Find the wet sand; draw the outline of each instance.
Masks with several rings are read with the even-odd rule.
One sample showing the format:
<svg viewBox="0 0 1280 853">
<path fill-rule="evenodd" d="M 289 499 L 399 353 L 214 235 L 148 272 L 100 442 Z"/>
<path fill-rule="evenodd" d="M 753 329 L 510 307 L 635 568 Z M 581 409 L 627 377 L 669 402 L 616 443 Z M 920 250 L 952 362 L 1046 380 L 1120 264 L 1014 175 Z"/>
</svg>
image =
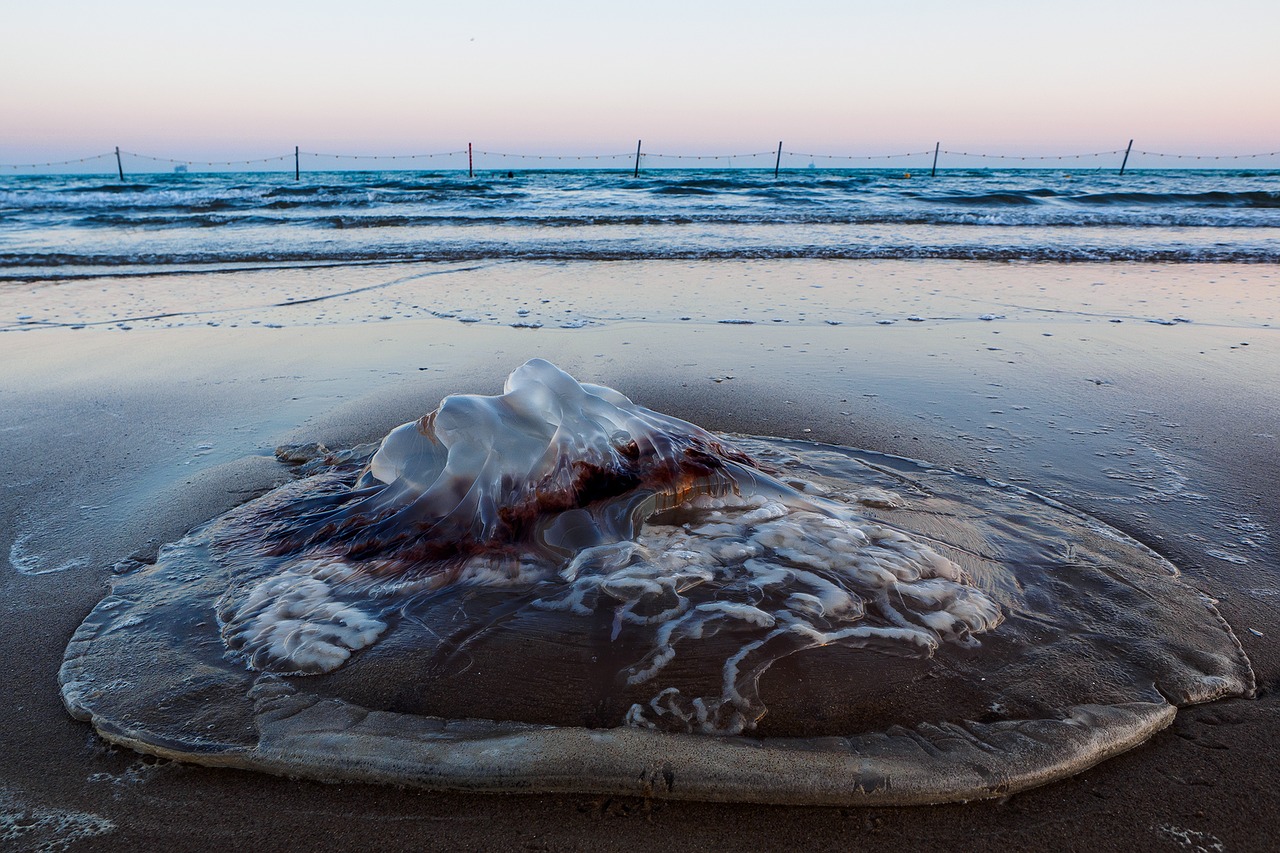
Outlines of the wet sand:
<svg viewBox="0 0 1280 853">
<path fill-rule="evenodd" d="M 0 430 L 5 488 L 0 495 L 0 606 L 5 622 L 0 789 L 0 839 L 21 849 L 38 847 L 219 849 L 245 840 L 274 849 L 597 849 L 750 847 L 821 849 L 1265 849 L 1277 835 L 1276 757 L 1280 555 L 1274 470 L 1280 427 L 1280 275 L 1260 266 L 1052 265 L 806 261 L 721 263 L 499 264 L 481 268 L 408 265 L 214 273 L 7 286 L 0 293 Z M 645 405 L 714 429 L 849 445 L 921 459 L 1033 489 L 1093 514 L 1162 552 L 1219 605 L 1255 665 L 1262 695 L 1186 709 L 1152 741 L 1075 778 L 1000 801 L 903 809 L 766 808 L 568 796 L 470 795 L 305 782 L 160 762 L 106 746 L 63 711 L 55 679 L 67 639 L 106 589 L 113 563 L 150 559 L 159 545 L 289 476 L 271 453 L 282 442 L 320 441 L 332 447 L 373 440 L 454 392 L 496 393 L 509 370 L 534 355 L 548 358 L 579 378 L 613 386 Z"/>
</svg>

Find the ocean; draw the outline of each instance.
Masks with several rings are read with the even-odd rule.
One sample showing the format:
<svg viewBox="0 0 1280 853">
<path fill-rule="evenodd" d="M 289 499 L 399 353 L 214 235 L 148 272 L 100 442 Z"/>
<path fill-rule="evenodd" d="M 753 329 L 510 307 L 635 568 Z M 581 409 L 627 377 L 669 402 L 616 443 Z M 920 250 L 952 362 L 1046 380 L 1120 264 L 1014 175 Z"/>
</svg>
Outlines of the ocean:
<svg viewBox="0 0 1280 853">
<path fill-rule="evenodd" d="M 290 173 L 152 174 L 126 176 L 0 176 L 0 281 L 30 281 L 119 274 L 408 261 L 825 258 L 1276 263 L 1280 258 L 1280 171 L 1187 171 L 948 170 L 936 176 L 892 170 L 746 170 L 586 171 L 457 172 L 387 171 Z"/>
</svg>

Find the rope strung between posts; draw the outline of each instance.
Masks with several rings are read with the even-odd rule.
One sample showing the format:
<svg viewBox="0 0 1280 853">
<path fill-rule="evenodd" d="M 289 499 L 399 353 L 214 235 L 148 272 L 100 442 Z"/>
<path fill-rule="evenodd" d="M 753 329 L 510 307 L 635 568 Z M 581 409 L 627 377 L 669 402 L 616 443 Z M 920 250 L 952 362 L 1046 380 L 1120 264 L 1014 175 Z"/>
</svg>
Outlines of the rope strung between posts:
<svg viewBox="0 0 1280 853">
<path fill-rule="evenodd" d="M 114 152 L 106 152 L 106 153 L 79 158 L 66 160 L 29 164 L 5 165 L 0 167 L 14 169 L 47 167 L 50 166 L 69 165 L 83 163 L 105 158 L 110 158 L 115 156 Z"/>
<path fill-rule="evenodd" d="M 1094 158 L 1106 156 L 1112 156 L 1124 153 L 1125 149 L 1119 149 L 1110 151 L 1077 154 L 1055 155 L 1015 155 L 978 153 L 941 150 L 940 154 L 988 159 L 1015 160 L 1032 160 L 1039 161 Z"/>
<path fill-rule="evenodd" d="M 1136 151 L 1136 153 L 1148 156 L 1179 159 L 1214 160 L 1223 160 L 1227 159 L 1234 160 L 1280 156 L 1280 151 L 1255 154 L 1237 155 L 1206 155 L 1172 154 L 1142 151 Z"/>
<path fill-rule="evenodd" d="M 766 156 L 771 157 L 775 155 L 775 151 L 767 151 L 742 154 L 718 155 L 691 155 L 673 154 L 653 153 L 645 152 L 642 156 L 646 157 L 685 160 L 698 160 L 743 159 Z"/>
<path fill-rule="evenodd" d="M 538 161 L 634 161 L 638 158 L 651 163 L 657 160 L 696 161 L 727 161 L 774 157 L 780 162 L 783 156 L 814 161 L 872 161 L 943 155 L 990 160 L 1037 162 L 1092 159 L 1126 154 L 1126 149 L 1074 154 L 1040 155 L 997 154 L 939 149 L 887 154 L 839 154 L 800 152 L 781 149 L 740 154 L 677 154 L 646 152 L 587 154 L 528 154 L 476 150 L 474 154 L 486 157 Z M 391 161 L 462 157 L 468 154 L 467 148 L 455 151 L 406 154 L 355 154 L 300 151 L 254 159 L 213 161 L 166 157 L 126 151 L 111 152 L 63 160 L 21 164 L 0 164 L 0 169 L 20 170 L 75 165 L 121 156 L 147 161 L 192 166 L 248 166 L 296 160 L 301 156 L 318 159 Z M 1248 160 L 1280 156 L 1280 151 L 1245 154 L 1175 154 L 1134 149 L 1133 154 L 1149 157 L 1182 160 Z"/>
<path fill-rule="evenodd" d="M 495 152 L 476 150 L 475 154 L 480 155 L 505 158 L 547 160 L 573 160 L 577 161 L 611 159 L 622 159 L 631 160 L 635 155 L 630 152 L 623 154 L 570 155 L 540 154 L 526 154 Z"/>
<path fill-rule="evenodd" d="M 891 159 L 920 156 L 925 156 L 933 153 L 932 150 L 913 152 L 877 155 L 841 155 L 794 152 L 783 150 L 782 155 L 802 157 L 812 159 L 843 160 L 868 160 Z M 773 154 L 776 152 L 767 152 Z"/>
<path fill-rule="evenodd" d="M 432 153 L 408 154 L 348 154 L 313 152 L 298 152 L 304 156 L 322 158 L 364 160 L 371 159 L 375 160 L 418 159 L 429 159 L 439 157 L 454 157 L 467 154 L 466 149 L 456 151 Z"/>
<path fill-rule="evenodd" d="M 209 166 L 222 165 L 249 165 L 280 161 L 292 158 L 293 154 L 243 160 L 209 161 L 170 158 L 125 151 L 118 152 L 122 155 L 144 160 L 184 165 L 205 165 Z"/>
</svg>

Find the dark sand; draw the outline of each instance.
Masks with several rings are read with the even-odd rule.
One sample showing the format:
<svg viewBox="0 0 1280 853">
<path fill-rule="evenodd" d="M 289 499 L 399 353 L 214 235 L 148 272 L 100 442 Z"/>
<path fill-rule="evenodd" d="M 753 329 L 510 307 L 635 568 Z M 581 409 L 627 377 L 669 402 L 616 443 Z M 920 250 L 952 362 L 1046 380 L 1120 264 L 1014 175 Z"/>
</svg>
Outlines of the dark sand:
<svg viewBox="0 0 1280 853">
<path fill-rule="evenodd" d="M 1272 850 L 1280 834 L 1277 675 L 1280 670 L 1280 504 L 1275 475 L 1280 428 L 1280 275 L 1266 267 L 814 262 L 671 263 L 499 264 L 476 270 L 399 266 L 107 279 L 60 285 L 9 285 L 0 291 L 0 444 L 5 488 L 0 495 L 0 610 L 3 614 L 0 725 L 0 848 L 226 850 L 240 843 L 275 849 L 637 850 L 644 849 Z M 1219 604 L 1255 665 L 1262 695 L 1186 709 L 1152 741 L 1074 778 L 999 801 L 897 809 L 772 808 L 571 796 L 472 795 L 306 782 L 161 762 L 106 746 L 62 709 L 56 681 L 63 650 L 77 624 L 105 592 L 114 562 L 151 557 L 159 545 L 287 477 L 271 452 L 281 442 L 321 441 L 333 447 L 372 440 L 454 392 L 496 393 L 509 370 L 533 355 L 546 357 L 581 379 L 612 385 L 643 404 L 717 430 L 810 439 L 899 454 L 1026 486 L 1096 515 L 1165 554 Z M 540 329 L 509 329 L 514 322 L 542 322 Z M 478 318 L 468 325 L 430 312 Z"/>
</svg>

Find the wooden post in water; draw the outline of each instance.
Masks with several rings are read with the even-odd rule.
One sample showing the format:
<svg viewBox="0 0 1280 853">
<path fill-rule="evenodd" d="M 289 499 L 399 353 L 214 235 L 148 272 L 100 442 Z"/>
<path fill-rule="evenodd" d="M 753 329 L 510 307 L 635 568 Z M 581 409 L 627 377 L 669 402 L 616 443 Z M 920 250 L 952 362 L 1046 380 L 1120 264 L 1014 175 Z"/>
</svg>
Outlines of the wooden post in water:
<svg viewBox="0 0 1280 853">
<path fill-rule="evenodd" d="M 472 143 L 468 142 L 468 167 L 469 177 L 474 177 L 473 160 Z"/>
<path fill-rule="evenodd" d="M 1119 173 L 1122 177 L 1124 173 L 1132 146 L 1134 141 L 1132 138 L 1128 143 Z"/>
<path fill-rule="evenodd" d="M 115 154 L 117 161 L 119 180 L 123 182 L 124 178 L 122 166 L 120 150 L 118 146 L 115 149 Z"/>
<path fill-rule="evenodd" d="M 938 156 L 940 148 L 940 141 L 935 143 L 935 150 L 931 172 L 931 177 L 936 177 L 936 171 Z"/>
<path fill-rule="evenodd" d="M 781 154 L 782 154 L 782 141 L 780 141 L 778 146 L 777 157 L 775 164 L 775 178 L 777 178 L 779 174 Z"/>
<path fill-rule="evenodd" d="M 641 146 L 642 140 L 638 140 L 637 147 L 634 172 L 633 177 L 638 177 L 641 153 Z"/>
<path fill-rule="evenodd" d="M 295 181 L 300 180 L 300 170 L 299 147 L 295 145 Z"/>
</svg>

